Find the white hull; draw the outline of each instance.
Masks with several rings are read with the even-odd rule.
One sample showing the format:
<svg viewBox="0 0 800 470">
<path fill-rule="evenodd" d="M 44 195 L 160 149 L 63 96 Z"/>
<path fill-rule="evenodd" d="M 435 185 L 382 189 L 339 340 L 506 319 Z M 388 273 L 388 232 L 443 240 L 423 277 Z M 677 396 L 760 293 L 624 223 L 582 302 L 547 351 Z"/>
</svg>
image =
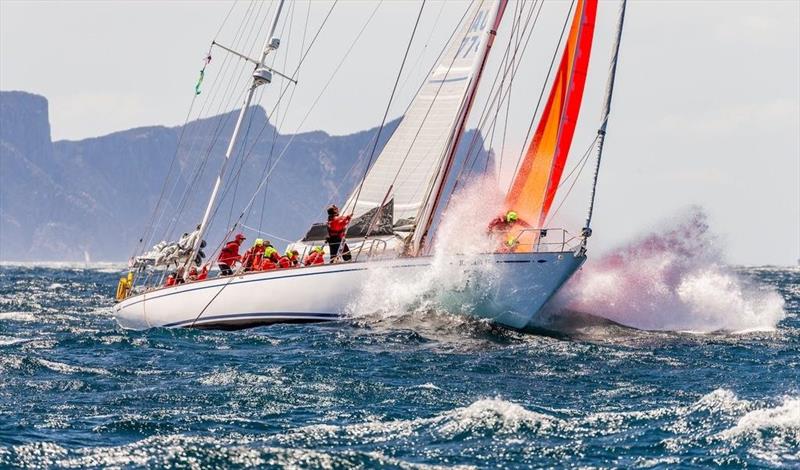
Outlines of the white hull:
<svg viewBox="0 0 800 470">
<path fill-rule="evenodd" d="M 253 273 L 213 279 L 160 289 L 131 297 L 114 306 L 116 320 L 123 328 L 142 329 L 156 327 L 242 328 L 277 323 L 293 323 L 343 320 L 358 300 L 371 277 L 388 272 L 403 279 L 419 279 L 431 268 L 433 257 L 420 257 L 327 265 Z M 480 268 L 473 259 L 456 255 L 443 261 L 466 272 L 465 283 L 437 293 L 440 303 L 476 317 L 488 319 L 498 324 L 519 329 L 526 327 L 546 303 L 583 263 L 585 257 L 569 251 L 560 253 L 516 253 L 483 255 L 479 263 L 494 263 L 493 274 L 499 282 L 482 282 Z"/>
</svg>

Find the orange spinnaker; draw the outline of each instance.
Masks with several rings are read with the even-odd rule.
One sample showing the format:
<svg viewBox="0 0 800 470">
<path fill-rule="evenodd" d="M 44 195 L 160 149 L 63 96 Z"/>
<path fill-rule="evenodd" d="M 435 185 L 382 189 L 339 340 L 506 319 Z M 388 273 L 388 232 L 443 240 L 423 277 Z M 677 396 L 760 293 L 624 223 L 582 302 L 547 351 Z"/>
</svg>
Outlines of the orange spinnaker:
<svg viewBox="0 0 800 470">
<path fill-rule="evenodd" d="M 582 99 L 591 50 L 598 0 L 578 0 L 577 6 L 562 58 L 553 83 L 547 103 L 529 147 L 506 197 L 506 208 L 514 210 L 525 220 L 535 227 L 543 227 L 560 182 L 573 137 Z"/>
</svg>

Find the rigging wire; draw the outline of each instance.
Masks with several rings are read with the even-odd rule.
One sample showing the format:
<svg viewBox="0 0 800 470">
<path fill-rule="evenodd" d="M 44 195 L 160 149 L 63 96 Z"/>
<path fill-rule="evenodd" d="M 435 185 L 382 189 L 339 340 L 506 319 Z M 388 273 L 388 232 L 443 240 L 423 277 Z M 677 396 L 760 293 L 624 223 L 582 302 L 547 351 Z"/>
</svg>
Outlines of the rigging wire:
<svg viewBox="0 0 800 470">
<path fill-rule="evenodd" d="M 289 139 L 273 163 L 265 177 L 255 191 L 234 225 L 229 230 L 226 236 L 231 234 L 240 220 L 244 217 L 245 213 L 253 203 L 257 195 L 263 188 L 278 164 L 285 155 L 295 138 L 299 130 L 313 111 L 321 98 L 325 93 L 340 69 L 354 48 L 356 44 L 376 14 L 383 1 L 381 0 L 376 6 L 354 39 L 318 95 L 317 96 L 301 121 L 298 125 L 296 131 Z M 313 40 L 309 46 L 309 50 L 313 45 Z M 304 57 L 308 54 L 308 49 Z"/>
<path fill-rule="evenodd" d="M 336 187 L 331 195 L 319 211 L 313 217 L 314 220 L 324 216 L 326 208 L 333 203 L 335 198 L 337 198 L 340 190 L 348 180 L 350 176 L 364 161 L 365 152 L 359 158 L 355 160 L 346 173 L 344 177 Z M 427 81 L 427 79 L 435 68 L 453 37 L 469 11 L 469 5 L 456 24 L 457 26 L 452 30 L 450 35 L 441 48 L 439 52 L 426 73 L 425 77 L 416 90 L 415 96 L 418 94 Z M 413 103 L 412 99 L 404 109 L 403 116 L 407 113 Z M 374 138 L 374 135 L 367 144 L 368 147 Z M 476 0 L 471 0 L 470 7 L 474 2 Z"/>
<path fill-rule="evenodd" d="M 359 158 L 355 160 L 346 173 L 345 176 L 336 188 L 331 196 L 323 207 L 319 210 L 313 218 L 316 219 L 323 216 L 325 212 L 325 208 L 329 206 L 338 197 L 339 191 L 354 170 L 362 164 L 366 153 L 363 153 Z M 469 5 L 457 23 L 456 28 L 452 30 L 451 34 L 445 42 L 426 73 L 425 77 L 416 90 L 415 96 L 418 94 L 427 81 L 428 78 L 444 53 L 453 37 L 458 29 L 458 25 L 462 23 L 469 10 Z M 403 116 L 407 113 L 413 103 L 412 99 L 404 109 Z M 373 136 L 367 144 L 367 147 L 372 143 L 376 136 Z M 470 7 L 474 2 L 476 0 L 471 0 Z"/>
<path fill-rule="evenodd" d="M 210 103 L 213 107 L 213 103 L 219 95 L 219 90 L 216 86 L 221 77 L 225 76 L 231 66 L 231 56 L 225 55 L 221 69 L 220 74 L 216 75 L 212 84 L 212 91 L 210 96 L 204 102 L 197 117 L 198 121 Z M 194 134 L 206 135 L 213 123 L 210 119 L 205 122 L 198 122 L 198 131 Z M 238 44 L 244 32 L 245 22 L 243 21 L 238 27 L 234 37 L 234 43 Z M 181 197 L 181 201 L 185 200 L 197 176 L 193 176 L 187 183 L 187 187 Z M 207 155 L 195 164 L 193 173 L 199 172 L 200 166 L 208 159 Z M 190 155 L 194 153 L 194 149 L 199 141 L 199 139 L 195 139 L 186 153 Z M 172 200 L 172 197 L 180 181 L 176 179 L 167 200 Z M 165 231 L 167 240 L 172 231 L 169 226 L 177 220 L 173 217 L 173 221 L 169 223 Z M 252 1 L 244 15 L 246 17 L 251 13 Z M 165 207 L 156 224 L 158 226 L 166 211 Z M 178 204 L 177 214 L 182 213 L 183 203 Z M 232 83 L 229 83 L 227 90 L 222 94 L 223 98 L 229 91 Z M 201 134 L 199 130 L 202 126 L 206 129 Z M 217 128 L 219 128 L 219 119 L 217 122 Z M 218 108 L 218 112 L 222 105 L 222 102 Z"/>
<path fill-rule="evenodd" d="M 411 153 L 412 148 L 415 145 L 424 125 L 428 118 L 444 85 L 446 78 L 448 77 L 457 57 L 457 53 L 451 61 L 445 73 L 445 79 L 440 80 L 439 85 L 427 109 L 425 114 L 422 119 L 403 159 L 401 162 L 390 186 L 394 186 Z M 466 16 L 474 2 L 471 2 L 467 9 L 462 17 L 462 21 Z M 454 30 L 452 37 L 460 28 L 462 23 L 460 21 Z M 474 22 L 480 10 L 478 10 L 471 20 L 470 24 Z M 422 161 L 420 161 L 415 169 L 420 165 Z M 426 76 L 426 83 L 428 79 Z"/>
<path fill-rule="evenodd" d="M 578 171 L 569 188 L 561 200 L 555 211 L 550 214 L 546 222 L 543 226 L 546 227 L 551 223 L 561 208 L 569 197 L 575 185 L 579 179 L 587 162 L 592 149 L 594 148 L 600 137 L 596 136 L 582 156 L 567 176 L 563 179 L 556 189 L 560 189 L 569 179 L 572 174 L 577 170 Z"/>
<path fill-rule="evenodd" d="M 418 27 L 425 6 L 426 0 L 422 0 L 418 14 L 401 63 L 396 79 L 379 128 L 375 140 L 365 171 L 360 184 L 356 193 L 353 205 L 351 209 L 351 215 L 354 213 L 370 166 L 374 158 L 380 138 L 381 133 L 385 125 L 400 79 Z"/>
<path fill-rule="evenodd" d="M 495 77 L 486 102 L 485 103 L 478 121 L 477 131 L 473 135 L 461 168 L 455 182 L 454 191 L 459 185 L 464 174 L 471 174 L 479 156 L 481 150 L 476 148 L 478 138 L 482 133 L 489 117 L 489 111 L 494 105 L 495 100 L 502 96 L 501 103 L 509 98 L 509 90 L 495 89 L 500 74 L 498 73 Z M 512 77 L 516 75 L 518 69 L 521 63 L 521 59 L 525 52 L 537 23 L 543 3 L 539 2 L 539 8 L 534 18 L 533 13 L 536 8 L 536 2 L 534 2 L 526 18 L 524 26 L 522 28 L 523 34 L 518 37 L 518 41 L 515 45 L 513 59 L 503 71 L 503 76 L 507 76 L 510 73 Z M 522 37 L 527 31 L 527 36 L 520 55 L 520 61 L 513 60 L 518 52 L 521 44 Z M 509 43 L 506 50 L 506 56 L 510 50 L 512 39 L 509 37 Z M 470 165 L 470 161 L 475 150 L 475 156 Z M 533 22 L 528 30 L 528 25 L 531 21 L 533 16 Z M 521 18 L 522 12 L 519 13 Z"/>
<path fill-rule="evenodd" d="M 266 176 L 261 182 L 254 192 L 250 200 L 231 228 L 227 231 L 225 238 L 230 235 L 253 203 L 259 191 L 262 190 L 277 165 L 283 158 L 297 135 L 297 131 L 303 125 L 322 97 L 325 93 L 340 69 L 353 50 L 356 44 L 376 14 L 383 1 L 381 0 L 376 6 L 358 33 L 341 59 L 339 63 L 299 124 L 296 131 L 289 139 L 279 154 L 270 168 Z M 338 1 L 336 0 L 329 11 L 324 20 L 305 52 L 300 62 L 292 75 L 296 75 L 307 56 L 320 34 Z M 266 122 L 260 131 L 259 136 L 266 127 Z M 254 152 L 255 144 L 250 149 L 249 153 Z M 221 242 L 216 249 L 220 249 L 222 245 Z"/>
<path fill-rule="evenodd" d="M 244 137 L 237 153 L 237 161 L 239 167 L 234 176 L 226 185 L 223 191 L 220 204 L 216 207 L 211 217 L 211 221 L 215 220 L 215 216 L 221 206 L 226 196 L 230 191 L 233 185 L 233 195 L 230 206 L 228 220 L 226 226 L 230 226 L 238 190 L 241 173 L 248 159 L 245 153 L 247 146 L 248 138 L 255 114 L 250 112 L 248 124 Z M 281 28 L 278 33 L 278 37 L 283 37 L 284 30 L 294 11 L 294 3 L 292 3 L 288 13 L 284 18 Z M 252 107 L 257 107 L 263 97 L 264 89 L 258 91 L 259 94 Z M 291 22 L 289 22 L 289 32 L 286 39 L 291 38 Z M 290 86 L 292 82 L 286 81 L 285 86 Z M 273 56 L 273 67 L 277 56 Z M 277 102 L 276 107 L 280 106 L 280 102 Z M 270 118 L 266 116 L 267 120 Z"/>
<path fill-rule="evenodd" d="M 292 85 L 287 82 L 281 92 L 278 101 L 273 112 L 276 116 L 274 121 L 281 120 L 273 124 L 273 130 L 271 143 L 268 157 L 265 162 L 261 175 L 262 180 L 274 155 L 275 146 L 279 135 L 279 129 L 283 128 L 295 95 L 296 87 L 292 87 L 284 114 L 280 117 L 280 102 L 284 96 L 286 89 Z M 310 15 L 310 0 L 307 3 L 306 15 L 300 47 L 298 50 L 300 54 L 298 62 L 302 56 L 305 46 Z M 265 187 L 259 218 L 259 228 L 263 227 L 264 212 L 267 204 L 267 196 L 268 192 Z M 284 70 L 288 70 L 288 59 L 289 55 L 288 52 L 284 57 Z M 251 213 L 254 206 L 251 206 L 245 221 L 248 221 Z M 294 78 L 299 81 L 299 71 L 297 71 Z M 291 36 L 291 23 L 289 33 Z"/>
<path fill-rule="evenodd" d="M 569 21 L 572 15 L 573 8 L 575 7 L 575 0 L 572 0 L 563 25 L 560 37 L 553 54 L 547 75 L 543 83 L 538 100 L 527 131 L 526 136 L 523 142 L 529 142 L 533 128 L 542 100 L 544 93 L 547 88 L 547 84 L 554 68 L 555 62 L 566 32 Z M 513 174 L 517 173 L 522 162 L 522 158 L 525 151 L 525 146 L 523 145 Z"/>
<path fill-rule="evenodd" d="M 195 93 L 185 120 L 183 126 L 181 126 L 181 131 L 173 158 L 162 188 L 157 204 L 152 215 L 149 230 L 146 230 L 139 242 L 139 246 L 143 250 L 153 242 L 152 238 L 166 210 L 166 205 L 159 213 L 159 208 L 164 199 L 163 198 L 167 185 L 171 178 L 171 170 L 181 149 L 187 127 L 197 96 Z M 216 39 L 226 24 L 238 0 L 235 0 L 228 11 L 214 37 Z M 171 200 L 172 195 L 178 183 L 178 177 L 171 189 L 167 200 Z M 200 110 L 200 115 L 202 115 L 208 100 L 204 100 Z M 212 84 L 212 89 L 215 90 L 216 78 Z M 227 61 L 227 57 L 223 62 L 223 69 Z M 158 220 L 154 221 L 158 213 Z M 146 241 L 143 248 L 142 245 L 143 241 Z"/>
<path fill-rule="evenodd" d="M 202 176 L 216 144 L 222 136 L 223 131 L 227 128 L 227 124 L 233 119 L 235 114 L 232 110 L 221 119 L 211 119 L 210 125 L 216 121 L 212 137 L 201 160 L 195 168 L 195 173 L 186 186 L 177 211 L 178 215 L 173 220 L 167 235 L 169 239 L 180 221 L 179 216 L 187 211 L 187 206 L 191 201 L 189 197 L 190 193 Z M 238 66 L 228 82 L 226 89 L 214 115 L 219 115 L 223 108 L 233 108 L 237 102 L 241 102 L 242 98 L 246 92 L 242 91 L 234 100 L 235 91 L 243 80 L 235 77 L 244 77 L 243 71 L 249 62 L 239 58 Z M 240 48 L 253 47 L 254 43 L 258 38 L 251 40 L 256 23 L 264 23 L 258 21 L 260 14 L 260 8 L 256 13 L 245 19 L 242 34 L 234 47 Z M 249 23 L 249 30 L 245 40 L 244 31 Z M 265 17 L 270 13 L 268 8 Z"/>
</svg>

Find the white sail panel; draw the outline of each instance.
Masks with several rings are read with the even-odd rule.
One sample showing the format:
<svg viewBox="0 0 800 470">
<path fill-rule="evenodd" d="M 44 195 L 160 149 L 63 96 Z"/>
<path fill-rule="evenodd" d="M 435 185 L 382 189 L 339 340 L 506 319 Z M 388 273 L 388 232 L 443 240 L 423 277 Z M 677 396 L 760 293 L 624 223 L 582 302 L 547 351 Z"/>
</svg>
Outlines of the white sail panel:
<svg viewBox="0 0 800 470">
<path fill-rule="evenodd" d="M 427 78 L 402 120 L 367 174 L 359 195 L 358 187 L 348 199 L 343 211 L 355 210 L 353 216 L 357 217 L 389 200 L 394 200 L 394 222 L 406 219 L 417 220 L 429 194 L 432 185 L 454 140 L 453 134 L 462 116 L 469 92 L 473 89 L 473 80 L 486 52 L 484 47 L 495 19 L 500 1 L 496 0 L 475 0 L 439 61 Z"/>
</svg>

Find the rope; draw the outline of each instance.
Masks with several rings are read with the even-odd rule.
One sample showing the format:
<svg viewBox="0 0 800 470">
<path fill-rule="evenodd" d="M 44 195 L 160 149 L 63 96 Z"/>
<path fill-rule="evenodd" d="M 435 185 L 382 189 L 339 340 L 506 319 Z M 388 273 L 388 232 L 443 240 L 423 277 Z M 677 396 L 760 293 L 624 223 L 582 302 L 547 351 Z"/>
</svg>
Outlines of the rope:
<svg viewBox="0 0 800 470">
<path fill-rule="evenodd" d="M 543 227 L 547 227 L 553 220 L 561 208 L 568 198 L 579 178 L 587 162 L 592 149 L 598 141 L 598 136 L 596 136 L 588 147 L 579 161 L 575 165 L 571 171 L 562 180 L 556 190 L 557 191 L 567 182 L 572 174 L 577 170 L 579 170 L 568 190 L 561 200 L 555 211 L 551 213 Z"/>
<path fill-rule="evenodd" d="M 410 50 L 415 36 L 426 1 L 422 0 L 418 14 L 401 63 L 396 79 L 379 128 L 375 140 L 365 171 L 360 183 L 354 199 L 354 203 L 351 209 L 351 216 L 354 212 L 356 207 L 370 166 L 374 158 L 380 138 L 382 132 L 396 92 Z"/>
<path fill-rule="evenodd" d="M 377 5 L 368 19 L 341 60 L 339 64 L 320 93 L 317 97 L 301 122 L 297 127 L 300 128 L 311 113 L 339 70 L 368 25 L 376 13 L 378 8 L 382 3 L 382 1 Z M 247 211 L 253 203 L 257 194 L 263 187 L 278 163 L 283 157 L 297 134 L 296 132 L 294 133 L 270 169 L 266 177 L 255 191 L 253 195 L 248 203 L 233 225 L 228 231 L 225 236 L 226 239 L 235 229 Z M 304 61 L 320 34 L 338 1 L 336 0 L 331 7 L 317 32 L 305 52 L 300 62 L 292 75 L 296 75 Z M 266 127 L 267 123 L 265 123 L 256 139 L 256 143 Z M 209 253 L 212 255 L 222 247 L 222 243 L 213 251 Z M 250 148 L 248 155 L 254 151 L 255 144 Z"/>
<path fill-rule="evenodd" d="M 489 118 L 489 111 L 494 105 L 495 101 L 501 96 L 499 106 L 507 99 L 510 98 L 510 87 L 503 93 L 502 86 L 495 90 L 500 73 L 495 78 L 489 93 L 490 97 L 484 105 L 478 123 L 478 132 L 474 133 L 466 154 L 463 165 L 458 174 L 453 191 L 457 189 L 464 173 L 471 174 L 474 167 L 477 162 L 480 152 L 477 148 L 477 139 L 483 132 Z M 503 72 L 503 78 L 510 73 L 513 78 L 518 70 L 521 63 L 516 61 L 516 56 L 522 42 L 522 37 L 527 31 L 527 38 L 521 52 L 520 58 L 526 51 L 539 17 L 543 3 L 539 3 L 539 8 L 529 30 L 528 27 L 536 7 L 536 2 L 534 2 L 526 18 L 525 24 L 522 28 L 523 33 L 519 36 L 515 46 L 514 53 L 512 59 Z M 504 56 L 507 57 L 511 46 L 512 40 L 510 37 Z M 496 122 L 497 113 L 495 113 L 493 123 Z M 520 11 L 520 20 L 522 15 L 522 11 Z M 473 151 L 475 156 L 472 159 Z"/>
<path fill-rule="evenodd" d="M 248 229 L 258 234 L 263 235 L 285 242 L 289 243 L 293 243 L 297 240 L 290 240 L 268 232 L 257 229 L 254 227 L 247 225 L 243 223 L 238 223 L 242 227 Z"/>
<path fill-rule="evenodd" d="M 572 11 L 575 5 L 575 0 L 572 0 L 563 26 L 562 31 L 552 57 L 548 73 L 542 86 L 535 110 L 532 116 L 526 136 L 523 142 L 528 142 L 530 138 L 534 123 L 540 107 L 544 93 L 547 87 L 547 84 L 552 73 L 556 59 L 568 25 L 570 20 Z M 519 170 L 525 148 L 525 146 L 523 146 L 520 152 L 515 170 L 513 174 L 516 174 Z"/>
</svg>

